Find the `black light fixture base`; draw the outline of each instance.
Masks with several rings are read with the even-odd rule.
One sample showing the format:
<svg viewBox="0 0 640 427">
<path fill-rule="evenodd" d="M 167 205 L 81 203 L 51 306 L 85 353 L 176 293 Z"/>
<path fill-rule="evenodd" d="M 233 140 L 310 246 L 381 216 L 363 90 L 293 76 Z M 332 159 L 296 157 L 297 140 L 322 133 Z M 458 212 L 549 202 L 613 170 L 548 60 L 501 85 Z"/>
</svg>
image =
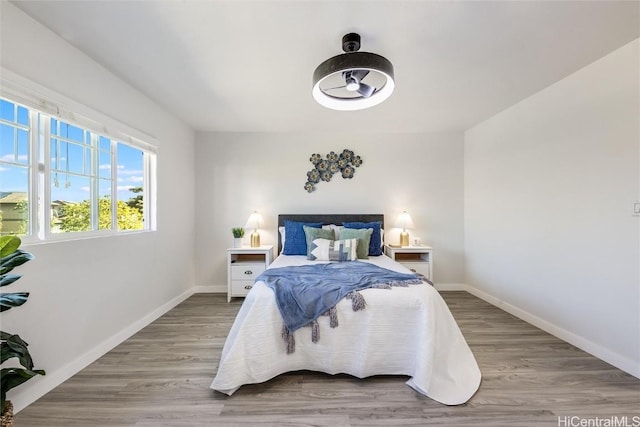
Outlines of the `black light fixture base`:
<svg viewBox="0 0 640 427">
<path fill-rule="evenodd" d="M 361 38 L 359 34 L 355 33 L 350 33 L 343 36 L 342 41 L 342 48 L 344 52 L 355 52 L 359 50 L 361 45 Z"/>
</svg>

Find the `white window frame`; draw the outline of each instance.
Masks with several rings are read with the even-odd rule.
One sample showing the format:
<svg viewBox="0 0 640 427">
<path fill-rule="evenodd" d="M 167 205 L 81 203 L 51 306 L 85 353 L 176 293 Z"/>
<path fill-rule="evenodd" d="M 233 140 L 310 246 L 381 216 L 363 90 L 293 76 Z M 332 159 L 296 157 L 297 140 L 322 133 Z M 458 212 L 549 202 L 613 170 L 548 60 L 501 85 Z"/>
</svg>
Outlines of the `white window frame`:
<svg viewBox="0 0 640 427">
<path fill-rule="evenodd" d="M 35 83 L 0 66 L 0 96 L 6 99 L 29 109 L 30 138 L 29 143 L 29 181 L 28 196 L 29 200 L 28 225 L 29 236 L 20 237 L 25 244 L 91 238 L 153 231 L 157 230 L 156 209 L 156 185 L 157 139 L 151 136 Z M 54 233 L 51 232 L 51 191 L 50 118 L 54 118 L 90 131 L 93 139 L 102 136 L 110 138 L 112 147 L 111 187 L 112 217 L 112 229 Z M 117 143 L 125 144 L 143 152 L 144 185 L 142 194 L 145 206 L 143 210 L 143 220 L 144 228 L 139 230 L 119 230 L 117 222 Z M 99 192 L 96 188 L 91 188 L 91 224 L 98 224 L 97 212 L 93 212 L 98 206 Z M 98 155 L 94 155 L 91 166 L 97 174 Z M 92 179 L 92 186 L 97 188 L 99 178 Z"/>
</svg>

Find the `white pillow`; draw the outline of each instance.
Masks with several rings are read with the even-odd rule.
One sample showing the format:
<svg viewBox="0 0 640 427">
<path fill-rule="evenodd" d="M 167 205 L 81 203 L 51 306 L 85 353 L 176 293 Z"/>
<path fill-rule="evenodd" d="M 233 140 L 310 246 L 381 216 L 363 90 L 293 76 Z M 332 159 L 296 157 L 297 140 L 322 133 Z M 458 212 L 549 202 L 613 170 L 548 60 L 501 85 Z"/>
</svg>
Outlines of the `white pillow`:
<svg viewBox="0 0 640 427">
<path fill-rule="evenodd" d="M 321 261 L 353 261 L 357 260 L 357 239 L 338 240 L 318 239 L 313 240 L 307 259 Z"/>
<path fill-rule="evenodd" d="M 330 229 L 334 231 L 334 240 L 339 240 L 339 235 L 340 231 L 343 227 L 344 226 L 339 226 L 335 224 L 328 224 L 322 226 L 322 229 Z"/>
<path fill-rule="evenodd" d="M 285 243 L 285 227 L 283 226 L 281 226 L 277 228 L 279 232 L 281 237 L 281 249 L 280 253 L 282 253 Z"/>
</svg>

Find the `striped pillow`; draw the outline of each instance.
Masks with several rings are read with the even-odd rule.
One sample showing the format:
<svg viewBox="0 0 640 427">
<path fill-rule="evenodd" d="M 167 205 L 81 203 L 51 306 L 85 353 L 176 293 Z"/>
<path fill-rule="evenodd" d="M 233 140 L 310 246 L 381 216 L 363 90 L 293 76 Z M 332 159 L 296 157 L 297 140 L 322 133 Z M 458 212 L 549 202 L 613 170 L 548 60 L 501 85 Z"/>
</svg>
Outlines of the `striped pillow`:
<svg viewBox="0 0 640 427">
<path fill-rule="evenodd" d="M 321 239 L 315 239 L 311 244 L 311 249 L 309 252 L 308 259 L 320 261 L 353 261 L 357 260 L 357 239 L 335 240 Z"/>
</svg>

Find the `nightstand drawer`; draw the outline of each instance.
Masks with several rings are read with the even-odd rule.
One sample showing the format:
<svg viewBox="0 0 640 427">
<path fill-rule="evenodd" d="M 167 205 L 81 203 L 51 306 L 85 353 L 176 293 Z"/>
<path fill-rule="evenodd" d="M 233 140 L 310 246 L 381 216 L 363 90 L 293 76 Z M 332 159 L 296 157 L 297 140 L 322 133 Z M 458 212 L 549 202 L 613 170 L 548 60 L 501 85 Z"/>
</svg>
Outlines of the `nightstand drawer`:
<svg viewBox="0 0 640 427">
<path fill-rule="evenodd" d="M 257 247 L 249 247 L 231 248 L 227 249 L 227 301 L 230 302 L 232 297 L 245 297 L 249 292 L 258 276 L 264 272 L 267 267 L 272 263 L 273 244 Z"/>
<path fill-rule="evenodd" d="M 240 280 L 253 282 L 265 269 L 265 263 L 255 263 L 241 262 L 243 263 L 231 264 L 231 280 L 234 281 Z"/>
<path fill-rule="evenodd" d="M 430 263 L 426 262 L 402 262 L 402 266 L 403 265 L 408 268 L 413 272 L 423 275 L 429 279 L 431 279 L 430 276 Z"/>
<path fill-rule="evenodd" d="M 254 282 L 251 280 L 235 280 L 231 282 L 231 295 L 236 297 L 246 296 L 253 286 Z"/>
</svg>

